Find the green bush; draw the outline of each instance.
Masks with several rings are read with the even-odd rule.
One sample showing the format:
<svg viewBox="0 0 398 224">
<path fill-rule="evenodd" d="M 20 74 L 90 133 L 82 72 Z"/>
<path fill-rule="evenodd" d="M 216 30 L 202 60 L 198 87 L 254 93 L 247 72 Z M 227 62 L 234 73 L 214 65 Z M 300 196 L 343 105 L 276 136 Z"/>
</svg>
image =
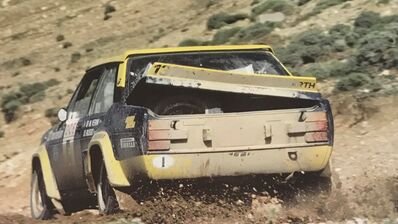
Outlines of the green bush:
<svg viewBox="0 0 398 224">
<path fill-rule="evenodd" d="M 347 2 L 352 0 L 320 0 L 316 5 L 314 9 L 314 11 L 318 11 L 320 12 L 330 7 L 331 7 Z"/>
<path fill-rule="evenodd" d="M 261 2 L 261 0 L 253 0 L 251 3 L 252 6 L 257 4 Z"/>
<path fill-rule="evenodd" d="M 329 69 L 327 65 L 323 63 L 313 63 L 311 64 L 307 64 L 309 65 L 305 66 L 299 70 L 298 71 L 299 75 L 304 76 L 313 76 L 320 80 L 324 79 L 329 77 L 330 73 L 329 74 Z"/>
<path fill-rule="evenodd" d="M 332 43 L 332 39 L 321 30 L 319 29 L 310 29 L 312 30 L 305 31 L 299 34 L 295 37 L 294 38 L 292 42 L 306 46 L 317 45 L 324 46 L 333 44 Z"/>
<path fill-rule="evenodd" d="M 395 63 L 398 59 L 396 51 L 398 40 L 398 34 L 388 31 L 380 31 L 376 30 L 366 35 L 359 40 L 359 44 L 358 49 L 356 55 L 356 59 L 359 65 L 364 65 L 362 66 L 370 65 L 377 66 L 385 68 L 389 68 L 394 67 Z"/>
<path fill-rule="evenodd" d="M 383 22 L 385 24 L 394 23 L 398 23 L 398 14 L 394 14 L 396 15 L 385 16 L 381 18 L 381 22 Z"/>
<path fill-rule="evenodd" d="M 346 44 L 350 47 L 354 47 L 357 43 L 361 36 L 361 35 L 355 32 L 351 32 L 346 35 L 345 40 Z"/>
<path fill-rule="evenodd" d="M 343 24 L 338 24 L 330 28 L 329 33 L 330 36 L 334 39 L 345 39 L 345 37 L 351 33 L 351 27 L 347 25 Z"/>
<path fill-rule="evenodd" d="M 4 131 L 0 131 L 0 138 L 3 138 L 5 136 L 5 132 Z"/>
<path fill-rule="evenodd" d="M 381 23 L 383 21 L 382 20 L 379 14 L 374 12 L 368 11 L 364 11 L 355 19 L 354 24 L 355 32 L 359 34 L 363 35 L 369 32 L 369 29 L 372 29 L 373 27 L 374 26 Z"/>
<path fill-rule="evenodd" d="M 292 68 L 293 69 L 297 66 L 302 64 L 301 53 L 300 55 L 301 50 L 299 48 L 295 48 L 295 45 L 290 45 L 287 47 L 279 48 L 275 48 L 275 52 L 279 59 L 287 66 Z"/>
<path fill-rule="evenodd" d="M 304 64 L 312 63 L 320 61 L 322 57 L 329 54 L 334 43 L 333 39 L 322 31 L 318 29 L 313 29 L 301 33 L 292 38 L 292 41 L 284 48 L 277 51 L 278 54 L 282 62 L 292 67 L 295 67 Z"/>
<path fill-rule="evenodd" d="M 247 14 L 239 13 L 241 14 L 228 14 L 223 12 L 211 16 L 208 20 L 207 23 L 207 28 L 210 30 L 214 29 L 218 29 L 226 25 L 235 23 L 236 22 L 240 20 L 243 20 L 249 17 Z"/>
<path fill-rule="evenodd" d="M 1 102 L 1 110 L 4 114 L 5 119 L 7 123 L 8 123 L 16 119 L 16 113 L 20 106 L 29 103 L 33 103 L 41 101 L 45 98 L 45 90 L 50 87 L 56 85 L 60 83 L 57 79 L 51 79 L 44 82 L 38 82 L 30 84 L 25 84 L 20 86 L 18 92 L 11 92 L 3 96 Z"/>
<path fill-rule="evenodd" d="M 217 45 L 222 44 L 229 42 L 234 35 L 238 33 L 241 29 L 242 28 L 236 27 L 235 28 L 227 29 L 222 29 L 217 32 L 214 36 L 211 42 L 211 44 Z"/>
<path fill-rule="evenodd" d="M 352 60 L 343 61 L 339 61 L 333 60 L 328 62 L 329 76 L 332 77 L 338 77 L 347 76 L 348 74 L 356 72 L 356 73 L 366 71 L 364 68 L 357 66 L 355 61 L 351 59 Z"/>
<path fill-rule="evenodd" d="M 340 79 L 336 84 L 336 90 L 345 91 L 349 91 L 362 86 L 366 84 L 368 84 L 372 81 L 369 75 L 364 73 L 352 73 L 347 76 Z"/>
<path fill-rule="evenodd" d="M 182 41 L 179 44 L 179 46 L 202 46 L 207 45 L 207 43 L 203 41 L 195 39 L 186 39 Z"/>
<path fill-rule="evenodd" d="M 286 0 L 268 0 L 264 1 L 252 9 L 252 12 L 255 16 L 263 13 L 270 12 L 282 12 L 288 14 L 289 14 L 294 10 L 294 6 L 290 1 Z"/>
<path fill-rule="evenodd" d="M 25 84 L 21 86 L 20 87 L 20 91 L 24 96 L 31 97 L 38 93 L 46 90 L 47 88 L 47 87 L 45 83 L 38 82 L 36 83 L 29 84 Z"/>
<path fill-rule="evenodd" d="M 332 46 L 332 50 L 336 52 L 342 52 L 346 50 L 348 46 L 347 45 L 346 41 L 343 39 L 338 39 L 336 40 L 335 40 Z"/>
<path fill-rule="evenodd" d="M 338 5 L 351 0 L 320 0 L 315 6 L 313 10 L 310 12 L 297 19 L 296 23 L 298 23 L 302 21 L 304 21 L 311 17 L 319 14 L 324 10 L 330 7 Z"/>
<path fill-rule="evenodd" d="M 298 0 L 297 5 L 300 6 L 304 5 L 311 1 L 312 0 Z"/>
<path fill-rule="evenodd" d="M 8 123 L 14 120 L 15 119 L 16 113 L 19 108 L 19 107 L 24 103 L 17 99 L 13 99 L 9 98 L 6 101 L 3 97 L 1 110 L 4 114 L 4 118 L 7 123 Z"/>
<path fill-rule="evenodd" d="M 332 61 L 324 62 L 307 64 L 302 67 L 297 71 L 299 75 L 306 76 L 311 75 L 316 77 L 321 80 L 326 78 L 333 77 L 343 77 L 348 75 L 348 74 L 356 72 L 356 73 L 361 72 L 361 69 L 357 66 L 353 62 L 349 60 L 344 62 L 335 60 L 330 60 Z"/>
<path fill-rule="evenodd" d="M 54 79 L 50 79 L 50 80 L 44 82 L 44 84 L 48 87 L 50 87 L 58 85 L 61 83 L 59 80 L 52 78 Z"/>
<path fill-rule="evenodd" d="M 49 119 L 50 123 L 53 125 L 57 123 L 58 123 L 58 113 L 59 109 L 57 108 L 49 108 L 45 110 L 45 117 Z"/>
<path fill-rule="evenodd" d="M 275 24 L 276 23 L 265 22 L 267 23 L 256 23 L 252 25 L 245 28 L 240 29 L 233 38 L 232 43 L 242 43 L 246 42 L 263 37 L 270 33 L 274 30 Z"/>
</svg>

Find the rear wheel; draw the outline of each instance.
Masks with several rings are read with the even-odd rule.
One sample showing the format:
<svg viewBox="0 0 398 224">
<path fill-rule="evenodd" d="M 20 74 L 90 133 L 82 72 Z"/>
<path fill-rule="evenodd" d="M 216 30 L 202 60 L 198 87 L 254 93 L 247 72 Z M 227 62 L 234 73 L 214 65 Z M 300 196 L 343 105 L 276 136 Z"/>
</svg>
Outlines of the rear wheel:
<svg viewBox="0 0 398 224">
<path fill-rule="evenodd" d="M 97 185 L 97 196 L 99 213 L 102 214 L 107 215 L 116 213 L 119 209 L 119 204 L 114 190 L 110 184 L 108 178 L 106 169 L 104 163 L 102 163 L 100 170 L 100 172 Z"/>
<path fill-rule="evenodd" d="M 31 214 L 33 218 L 41 220 L 47 220 L 52 218 L 54 213 L 54 207 L 51 201 L 47 196 L 45 187 L 42 174 L 41 171 L 36 169 L 32 172 L 31 189 L 30 201 L 31 209 Z"/>
</svg>

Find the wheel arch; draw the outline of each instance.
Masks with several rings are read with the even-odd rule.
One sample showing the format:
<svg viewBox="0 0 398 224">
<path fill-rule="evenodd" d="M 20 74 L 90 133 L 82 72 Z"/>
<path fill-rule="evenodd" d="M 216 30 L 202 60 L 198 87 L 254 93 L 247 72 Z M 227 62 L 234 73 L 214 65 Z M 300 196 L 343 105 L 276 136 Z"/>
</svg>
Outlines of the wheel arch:
<svg viewBox="0 0 398 224">
<path fill-rule="evenodd" d="M 100 165 L 99 160 L 100 162 L 101 158 L 105 165 L 109 180 L 112 186 L 125 187 L 130 186 L 128 179 L 123 169 L 120 161 L 116 160 L 114 153 L 112 144 L 109 136 L 107 132 L 102 131 L 95 134 L 89 144 L 87 153 L 84 159 L 84 165 L 86 178 L 89 189 L 92 192 L 96 192 L 96 178 L 98 177 Z"/>
<path fill-rule="evenodd" d="M 32 172 L 36 169 L 40 169 L 41 173 L 42 173 L 47 196 L 52 199 L 61 200 L 60 192 L 59 192 L 55 176 L 51 167 L 50 161 L 47 150 L 45 146 L 46 145 L 41 145 L 37 153 L 33 154 L 32 158 L 31 167 L 31 172 Z"/>
</svg>

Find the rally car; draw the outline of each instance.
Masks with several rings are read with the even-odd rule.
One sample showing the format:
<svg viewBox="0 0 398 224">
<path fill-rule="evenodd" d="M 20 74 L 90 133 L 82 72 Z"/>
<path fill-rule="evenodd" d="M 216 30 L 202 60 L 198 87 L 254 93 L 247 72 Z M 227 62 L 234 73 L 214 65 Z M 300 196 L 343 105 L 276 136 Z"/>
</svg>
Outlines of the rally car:
<svg viewBox="0 0 398 224">
<path fill-rule="evenodd" d="M 59 110 L 59 122 L 43 135 L 40 147 L 32 159 L 31 208 L 32 216 L 37 219 L 50 219 L 55 212 L 67 214 L 88 208 L 98 208 L 101 213 L 108 214 L 114 212 L 119 204 L 114 190 L 131 187 L 139 179 L 146 178 L 150 180 L 173 180 L 226 177 L 236 177 L 250 175 L 282 174 L 288 176 L 297 172 L 311 174 L 318 178 L 313 181 L 321 181 L 330 177 L 329 164 L 333 142 L 333 119 L 329 103 L 316 89 L 316 79 L 312 77 L 295 77 L 276 58 L 271 47 L 264 45 L 244 45 L 240 46 L 207 46 L 170 48 L 128 51 L 121 56 L 96 64 L 87 70 L 71 99 L 68 106 Z"/>
</svg>

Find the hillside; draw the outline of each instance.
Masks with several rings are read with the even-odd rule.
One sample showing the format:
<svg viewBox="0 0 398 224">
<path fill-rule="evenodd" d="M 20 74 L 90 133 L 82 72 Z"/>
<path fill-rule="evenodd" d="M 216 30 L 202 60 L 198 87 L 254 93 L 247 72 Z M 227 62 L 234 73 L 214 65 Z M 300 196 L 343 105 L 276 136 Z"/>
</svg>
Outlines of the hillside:
<svg viewBox="0 0 398 224">
<path fill-rule="evenodd" d="M 42 134 L 49 128 L 56 109 L 67 105 L 73 91 L 88 66 L 98 59 L 119 54 L 128 49 L 191 45 L 256 43 L 266 43 L 273 46 L 277 55 L 297 75 L 315 75 L 320 82 L 318 86 L 325 95 L 331 98 L 336 119 L 336 148 L 333 159 L 335 163 L 335 174 L 339 180 L 339 196 L 332 200 L 314 199 L 317 203 L 284 204 L 284 211 L 292 216 L 315 221 L 331 221 L 351 220 L 356 217 L 367 218 L 376 222 L 385 219 L 396 220 L 398 215 L 393 201 L 398 199 L 398 154 L 396 149 L 398 124 L 397 106 L 398 80 L 398 0 L 217 0 L 127 1 L 129 0 L 101 1 L 0 0 L 0 100 L 1 104 L 0 131 L 0 214 L 9 213 L 29 215 L 28 195 L 30 179 L 30 157 L 38 145 Z M 235 216 L 233 220 L 247 221 L 246 217 Z M 232 219 L 227 219 L 218 221 L 227 222 Z"/>
</svg>

